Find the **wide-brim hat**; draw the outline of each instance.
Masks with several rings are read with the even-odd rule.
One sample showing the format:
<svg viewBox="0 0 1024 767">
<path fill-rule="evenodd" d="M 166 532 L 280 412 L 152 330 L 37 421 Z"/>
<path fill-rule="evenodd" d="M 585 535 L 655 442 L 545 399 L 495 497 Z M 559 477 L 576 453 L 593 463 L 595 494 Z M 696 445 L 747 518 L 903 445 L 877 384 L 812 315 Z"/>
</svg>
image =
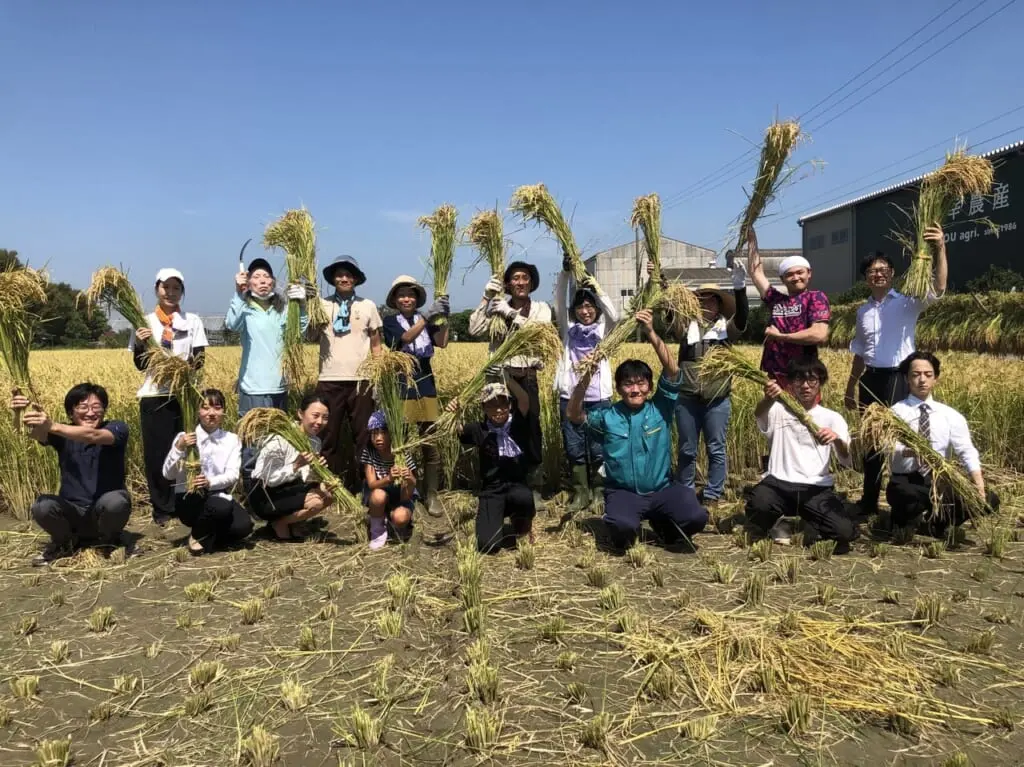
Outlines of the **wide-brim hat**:
<svg viewBox="0 0 1024 767">
<path fill-rule="evenodd" d="M 333 261 L 323 268 L 322 273 L 326 282 L 333 285 L 333 277 L 334 273 L 338 268 L 343 267 L 353 274 L 355 278 L 355 286 L 362 285 L 366 280 L 365 274 L 359 266 L 358 262 L 354 257 L 343 255 L 334 259 Z"/>
<path fill-rule="evenodd" d="M 525 271 L 529 274 L 531 281 L 530 293 L 534 292 L 539 286 L 539 273 L 537 268 L 532 264 L 522 261 L 514 261 L 506 267 L 503 277 L 503 281 L 507 285 L 511 276 L 514 271 Z"/>
<path fill-rule="evenodd" d="M 722 316 L 729 318 L 735 315 L 736 309 L 736 304 L 735 297 L 731 294 L 722 290 L 715 284 L 705 284 L 700 286 L 693 291 L 698 297 L 703 294 L 716 296 L 720 303 L 720 312 Z"/>
<path fill-rule="evenodd" d="M 398 289 L 405 287 L 413 289 L 417 296 L 416 309 L 420 308 L 425 305 L 427 298 L 427 294 L 425 289 L 415 278 L 408 275 L 398 275 L 394 280 L 389 290 L 386 300 L 386 306 L 396 310 L 398 309 L 395 299 L 395 295 Z"/>
</svg>

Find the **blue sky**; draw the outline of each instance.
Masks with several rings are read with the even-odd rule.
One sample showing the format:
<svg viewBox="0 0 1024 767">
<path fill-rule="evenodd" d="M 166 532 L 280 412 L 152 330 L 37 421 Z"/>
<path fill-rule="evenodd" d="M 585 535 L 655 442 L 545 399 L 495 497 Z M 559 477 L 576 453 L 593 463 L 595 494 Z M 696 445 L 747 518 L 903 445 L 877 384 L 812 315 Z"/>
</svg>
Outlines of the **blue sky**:
<svg viewBox="0 0 1024 767">
<path fill-rule="evenodd" d="M 82 287 L 93 269 L 106 263 L 126 264 L 148 303 L 156 268 L 175 265 L 186 275 L 186 307 L 208 314 L 226 310 L 240 245 L 284 210 L 304 203 L 318 220 L 321 261 L 343 252 L 358 256 L 371 277 L 363 294 L 381 301 L 392 278 L 403 271 L 422 276 L 430 242 L 415 226 L 415 217 L 448 200 L 459 207 L 463 222 L 479 207 L 505 206 L 516 185 L 544 181 L 574 215 L 575 234 L 588 253 L 633 239 L 626 222 L 634 196 L 656 191 L 667 201 L 662 230 L 669 236 L 720 249 L 745 201 L 743 185 L 754 173 L 754 154 L 713 176 L 756 144 L 773 116 L 797 117 L 946 7 L 949 12 L 847 90 L 878 77 L 831 112 L 819 108 L 804 121 L 812 137 L 795 159 L 822 159 L 826 166 L 789 189 L 758 230 L 763 248 L 800 245 L 796 217 L 836 197 L 845 198 L 920 172 L 919 165 L 941 157 L 941 148 L 886 166 L 1018 107 L 1013 113 L 962 136 L 985 150 L 1024 137 L 1024 88 L 1019 55 L 1024 3 L 1013 2 L 988 22 L 966 31 L 1008 0 L 864 0 L 857 4 L 796 0 L 773 3 L 731 0 L 716 3 L 526 2 L 513 5 L 472 3 L 178 2 L 56 1 L 0 4 L 0 46 L 6 107 L 0 129 L 4 183 L 0 189 L 0 247 L 16 249 L 35 264 L 48 263 L 54 277 Z M 555 246 L 541 232 L 506 218 L 514 255 L 528 254 L 546 277 L 558 268 Z M 487 274 L 458 274 L 452 294 L 456 309 L 474 303 Z M 897 76 L 896 82 L 826 125 L 828 119 Z M 942 53 L 901 78 L 900 73 L 938 49 Z M 921 42 L 924 46 L 900 64 L 894 61 Z M 473 259 L 464 249 L 459 267 Z"/>
</svg>

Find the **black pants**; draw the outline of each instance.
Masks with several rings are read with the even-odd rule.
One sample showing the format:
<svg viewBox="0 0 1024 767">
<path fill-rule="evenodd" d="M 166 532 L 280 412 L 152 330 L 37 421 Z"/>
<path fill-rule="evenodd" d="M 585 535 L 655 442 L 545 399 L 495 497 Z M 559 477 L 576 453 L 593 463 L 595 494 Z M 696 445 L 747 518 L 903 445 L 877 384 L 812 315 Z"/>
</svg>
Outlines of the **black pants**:
<svg viewBox="0 0 1024 767">
<path fill-rule="evenodd" d="M 344 481 L 350 492 L 355 492 L 361 487 L 363 478 L 359 457 L 369 441 L 368 420 L 374 409 L 374 404 L 371 389 L 367 381 L 319 381 L 315 392 L 327 400 L 329 409 L 329 420 L 322 433 L 322 453 L 330 470 Z M 342 428 L 347 421 L 355 442 L 350 454 L 341 441 Z"/>
<path fill-rule="evenodd" d="M 528 445 L 521 445 L 522 449 L 534 458 L 531 460 L 540 460 L 542 453 L 543 434 L 541 424 L 541 406 L 538 376 L 536 370 L 524 368 L 508 368 L 507 372 L 524 390 L 528 394 L 529 400 L 530 428 Z M 540 480 L 536 478 L 542 466 L 539 464 L 530 471 L 531 476 L 529 481 L 531 485 Z"/>
<path fill-rule="evenodd" d="M 536 512 L 532 491 L 527 485 L 520 483 L 507 483 L 500 489 L 487 490 L 480 495 L 476 522 L 476 535 L 478 550 L 485 553 L 493 553 L 504 545 L 504 519 L 508 516 L 514 535 L 525 534 L 531 527 Z"/>
<path fill-rule="evenodd" d="M 140 425 L 143 448 L 144 468 L 154 519 L 159 515 L 173 516 L 175 511 L 174 482 L 163 477 L 163 465 L 166 457 L 177 434 L 183 430 L 181 408 L 176 399 L 169 396 L 153 396 L 140 398 Z"/>
<path fill-rule="evenodd" d="M 40 495 L 31 507 L 31 515 L 36 524 L 50 535 L 52 543 L 58 546 L 74 545 L 78 543 L 116 544 L 131 514 L 131 499 L 126 490 L 104 493 L 90 507 L 79 507 L 55 495 Z"/>
<path fill-rule="evenodd" d="M 870 368 L 865 370 L 859 382 L 858 408 L 863 411 L 869 404 L 878 403 L 888 407 L 908 396 L 907 382 L 897 369 L 884 369 Z M 860 504 L 863 512 L 872 513 L 877 510 L 881 487 L 882 472 L 886 456 L 876 452 L 869 452 L 864 458 L 863 494 Z"/>
<path fill-rule="evenodd" d="M 839 542 L 850 542 L 857 537 L 856 525 L 845 515 L 843 502 L 835 493 L 832 487 L 825 487 L 792 483 L 768 476 L 755 486 L 746 505 L 747 522 L 757 531 L 764 535 L 780 517 L 787 516 L 798 516 L 813 530 L 810 538 L 835 540 Z"/>
<path fill-rule="evenodd" d="M 916 523 L 921 516 L 933 512 L 931 477 L 922 476 L 918 471 L 910 474 L 895 474 L 891 476 L 886 493 L 886 498 L 891 508 L 892 522 L 893 527 L 906 527 Z M 954 494 L 947 492 L 940 498 L 944 513 L 931 524 L 932 531 L 941 536 L 949 524 L 956 526 L 963 524 L 969 517 L 962 499 Z M 986 502 L 993 511 L 998 510 L 1000 499 L 992 490 L 986 490 Z"/>
<path fill-rule="evenodd" d="M 182 494 L 176 495 L 175 514 L 183 524 L 191 528 L 192 537 L 204 544 L 204 549 L 211 540 L 214 545 L 221 546 L 241 541 L 252 532 L 253 524 L 247 511 L 239 504 L 233 500 L 214 495 L 196 493 L 190 495 Z"/>
</svg>

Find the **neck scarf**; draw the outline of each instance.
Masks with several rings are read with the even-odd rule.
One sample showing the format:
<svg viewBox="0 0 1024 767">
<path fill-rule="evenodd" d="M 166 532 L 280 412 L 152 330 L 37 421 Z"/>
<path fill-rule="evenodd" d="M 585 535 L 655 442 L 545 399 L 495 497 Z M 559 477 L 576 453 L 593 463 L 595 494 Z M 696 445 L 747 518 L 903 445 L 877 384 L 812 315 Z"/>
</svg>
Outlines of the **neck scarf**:
<svg viewBox="0 0 1024 767">
<path fill-rule="evenodd" d="M 686 341 L 688 345 L 696 344 L 702 340 L 709 341 L 725 341 L 728 339 L 727 326 L 727 320 L 720 316 L 702 335 L 699 324 L 695 320 L 691 320 L 688 328 Z"/>
<path fill-rule="evenodd" d="M 351 307 L 356 297 L 354 293 L 346 298 L 341 297 L 337 292 L 332 295 L 332 301 L 338 305 L 333 325 L 333 330 L 336 335 L 347 335 L 350 331 L 350 321 Z"/>
<path fill-rule="evenodd" d="M 402 348 L 403 351 L 419 358 L 428 358 L 433 356 L 434 352 L 434 348 L 425 324 L 423 329 L 411 343 L 404 344 Z M 399 313 L 397 317 L 398 322 L 404 331 L 409 331 L 417 320 L 419 315 L 415 313 L 411 319 L 407 319 L 403 314 Z"/>
<path fill-rule="evenodd" d="M 172 312 L 168 314 L 162 309 L 160 305 L 156 306 L 155 315 L 163 328 L 161 339 L 161 346 L 168 349 L 172 348 L 174 336 L 174 318 L 180 313 L 180 308 L 176 306 Z"/>
<path fill-rule="evenodd" d="M 505 458 L 515 458 L 521 455 L 522 451 L 518 445 L 510 435 L 510 430 L 512 423 L 512 416 L 510 415 L 507 421 L 501 426 L 497 426 L 493 424 L 488 420 L 486 424 L 488 432 L 496 434 L 497 438 L 499 456 Z"/>
<path fill-rule="evenodd" d="M 577 322 L 571 322 L 568 327 L 566 345 L 572 365 L 570 371 L 572 389 L 578 382 L 578 376 L 575 371 L 577 364 L 587 355 L 594 351 L 602 337 L 601 324 L 596 321 L 588 326 Z M 601 378 L 599 375 L 591 378 L 584 400 L 590 402 L 601 400 Z"/>
</svg>

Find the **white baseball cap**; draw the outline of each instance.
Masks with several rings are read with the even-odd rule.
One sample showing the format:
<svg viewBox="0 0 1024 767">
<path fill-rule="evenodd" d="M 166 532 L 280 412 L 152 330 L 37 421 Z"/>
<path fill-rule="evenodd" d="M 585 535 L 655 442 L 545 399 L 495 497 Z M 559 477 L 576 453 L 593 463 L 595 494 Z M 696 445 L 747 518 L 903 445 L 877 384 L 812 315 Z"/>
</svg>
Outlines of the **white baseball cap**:
<svg viewBox="0 0 1024 767">
<path fill-rule="evenodd" d="M 156 275 L 156 283 L 158 284 L 173 278 L 178 279 L 184 288 L 185 281 L 182 274 L 179 270 L 172 268 L 163 268 L 158 271 Z"/>
</svg>

